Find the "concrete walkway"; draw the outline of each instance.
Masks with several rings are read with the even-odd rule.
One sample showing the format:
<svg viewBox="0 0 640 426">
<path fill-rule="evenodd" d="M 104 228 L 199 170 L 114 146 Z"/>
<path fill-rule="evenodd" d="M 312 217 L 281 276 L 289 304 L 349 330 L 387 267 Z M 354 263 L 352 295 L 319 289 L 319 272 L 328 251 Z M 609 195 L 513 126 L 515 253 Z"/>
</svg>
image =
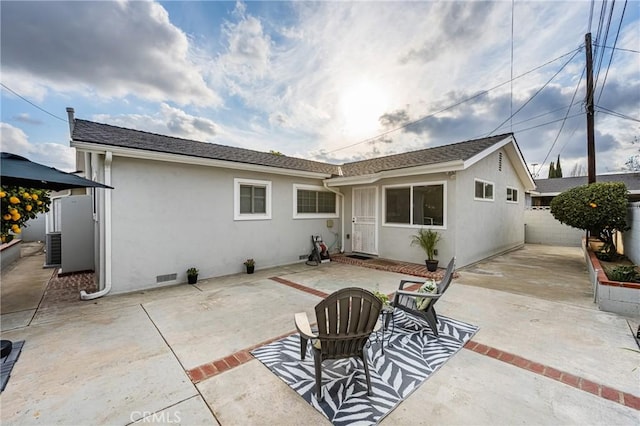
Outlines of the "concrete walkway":
<svg viewBox="0 0 640 426">
<path fill-rule="evenodd" d="M 392 294 L 403 274 L 334 263 L 313 267 L 300 264 L 202 281 L 195 286 L 183 285 L 89 301 L 62 302 L 38 307 L 29 302 L 19 311 L 5 312 L 5 306 L 18 306 L 21 295 L 4 289 L 23 288 L 26 295 L 42 292 L 41 278 L 26 278 L 42 272 L 38 267 L 23 269 L 22 261 L 2 274 L 2 339 L 25 340 L 24 349 L 0 398 L 2 424 L 106 424 L 123 425 L 139 422 L 183 424 L 261 425 L 270 424 L 328 424 L 325 418 L 247 352 L 252 348 L 293 331 L 293 313 L 305 310 L 313 318 L 313 306 L 325 295 L 339 288 L 353 285 Z M 529 246 L 458 271 L 459 275 L 438 305 L 438 313 L 480 326 L 474 339 L 383 420 L 381 424 L 577 424 L 639 424 L 640 410 L 640 354 L 624 349 L 637 347 L 626 318 L 596 310 L 593 304 L 582 254 L 578 248 Z M 5 322 L 17 313 L 36 310 L 28 322 L 5 328 Z"/>
</svg>

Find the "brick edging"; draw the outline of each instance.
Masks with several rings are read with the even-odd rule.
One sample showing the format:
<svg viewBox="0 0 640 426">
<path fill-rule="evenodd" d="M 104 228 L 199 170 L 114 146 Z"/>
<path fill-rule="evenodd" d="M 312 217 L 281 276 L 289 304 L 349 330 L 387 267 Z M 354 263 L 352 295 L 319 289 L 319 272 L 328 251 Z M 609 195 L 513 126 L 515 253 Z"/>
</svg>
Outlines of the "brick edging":
<svg viewBox="0 0 640 426">
<path fill-rule="evenodd" d="M 593 251 L 587 246 L 587 252 L 592 263 L 594 268 L 597 269 L 597 278 L 600 285 L 620 287 L 627 288 L 636 289 L 640 289 L 640 284 L 628 282 L 613 281 L 609 280 L 606 274 L 602 265 L 597 257 Z"/>
<path fill-rule="evenodd" d="M 471 340 L 465 344 L 464 348 L 472 351 L 504 362 L 557 381 L 597 396 L 640 411 L 640 397 L 592 381 L 527 359 Z"/>
</svg>

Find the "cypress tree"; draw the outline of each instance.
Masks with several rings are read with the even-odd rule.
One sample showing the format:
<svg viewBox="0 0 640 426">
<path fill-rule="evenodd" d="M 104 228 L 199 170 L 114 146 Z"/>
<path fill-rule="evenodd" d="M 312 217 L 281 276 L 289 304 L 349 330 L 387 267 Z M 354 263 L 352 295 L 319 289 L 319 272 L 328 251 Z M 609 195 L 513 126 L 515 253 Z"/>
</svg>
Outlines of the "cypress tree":
<svg viewBox="0 0 640 426">
<path fill-rule="evenodd" d="M 554 163 L 552 160 L 549 167 L 548 178 L 555 178 L 555 168 Z"/>
<path fill-rule="evenodd" d="M 555 169 L 555 176 L 553 176 L 557 178 L 561 178 L 563 177 L 562 170 L 560 162 L 560 155 L 558 155 L 556 164 Z"/>
</svg>

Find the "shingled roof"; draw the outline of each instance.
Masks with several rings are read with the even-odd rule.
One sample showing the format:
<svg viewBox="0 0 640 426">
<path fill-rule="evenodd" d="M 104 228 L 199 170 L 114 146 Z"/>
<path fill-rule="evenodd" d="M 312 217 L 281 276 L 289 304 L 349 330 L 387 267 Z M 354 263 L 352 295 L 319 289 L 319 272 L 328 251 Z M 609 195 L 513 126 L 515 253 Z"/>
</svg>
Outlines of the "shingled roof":
<svg viewBox="0 0 640 426">
<path fill-rule="evenodd" d="M 549 196 L 561 193 L 569 189 L 587 184 L 588 180 L 587 176 L 580 176 L 578 177 L 569 177 L 545 179 L 535 179 L 536 189 L 534 195 L 543 196 Z M 596 182 L 623 182 L 631 193 L 636 193 L 640 192 L 640 172 L 631 172 L 633 173 L 605 174 L 596 176 Z"/>
<path fill-rule="evenodd" d="M 509 134 L 504 134 L 485 138 L 467 141 L 409 152 L 382 157 L 355 162 L 345 164 L 342 166 L 343 176 L 347 177 L 364 175 L 378 173 L 384 171 L 449 162 L 459 160 L 465 161 L 471 158 L 497 143 L 513 135 Z"/>
<path fill-rule="evenodd" d="M 194 157 L 265 166 L 294 170 L 334 175 L 339 175 L 339 166 L 325 163 L 246 149 L 184 139 L 130 129 L 78 119 L 75 119 L 72 137 L 74 141 L 91 143 L 156 152 L 185 155 Z"/>
<path fill-rule="evenodd" d="M 459 160 L 465 161 L 479 154 L 493 145 L 513 135 L 506 134 L 435 147 L 344 164 L 342 166 L 246 149 L 196 141 L 135 130 L 79 119 L 75 119 L 72 135 L 73 141 L 149 151 L 182 155 L 240 163 L 319 173 L 335 176 L 342 176 L 346 177 L 372 174 L 384 171 L 449 162 Z"/>
</svg>

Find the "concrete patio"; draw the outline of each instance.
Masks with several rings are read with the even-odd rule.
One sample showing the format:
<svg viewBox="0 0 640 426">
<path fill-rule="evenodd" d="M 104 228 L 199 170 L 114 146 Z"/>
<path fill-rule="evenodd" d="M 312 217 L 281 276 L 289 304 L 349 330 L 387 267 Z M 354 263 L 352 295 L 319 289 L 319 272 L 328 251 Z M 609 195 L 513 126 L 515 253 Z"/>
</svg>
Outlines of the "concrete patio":
<svg viewBox="0 0 640 426">
<path fill-rule="evenodd" d="M 44 258 L 37 250 L 2 272 L 2 339 L 26 342 L 5 391 L 0 395 L 2 424 L 125 424 L 150 422 L 192 425 L 325 424 L 330 423 L 264 366 L 248 354 L 248 350 L 294 331 L 293 314 L 304 310 L 313 318 L 313 308 L 323 295 L 345 286 L 358 286 L 391 294 L 406 275 L 333 262 L 315 267 L 300 264 L 201 281 L 196 285 L 182 285 L 88 301 L 43 299 L 43 293 L 52 271 L 41 269 Z M 458 353 L 380 423 L 389 425 L 404 424 L 490 425 L 501 424 L 566 424 L 639 425 L 640 418 L 640 354 L 626 349 L 638 349 L 631 330 L 638 320 L 596 310 L 582 252 L 577 248 L 530 245 L 458 271 L 459 275 L 438 305 L 438 313 L 481 327 L 469 345 Z"/>
</svg>

